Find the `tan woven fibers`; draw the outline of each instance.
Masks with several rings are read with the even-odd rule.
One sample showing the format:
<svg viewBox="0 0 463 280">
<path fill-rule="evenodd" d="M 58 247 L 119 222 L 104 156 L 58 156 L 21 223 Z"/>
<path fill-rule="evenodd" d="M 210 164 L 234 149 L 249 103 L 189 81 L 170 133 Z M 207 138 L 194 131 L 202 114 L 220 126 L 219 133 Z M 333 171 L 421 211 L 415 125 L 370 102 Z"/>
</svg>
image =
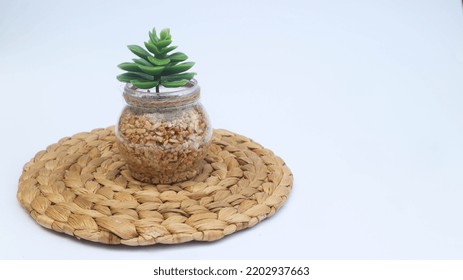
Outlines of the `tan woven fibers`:
<svg viewBox="0 0 463 280">
<path fill-rule="evenodd" d="M 193 241 L 213 241 L 240 230 L 253 226 L 264 219 L 273 215 L 286 200 L 292 186 L 293 178 L 290 171 L 282 160 L 267 149 L 247 138 L 225 130 L 214 130 L 213 142 L 206 157 L 206 163 L 201 174 L 192 180 L 171 185 L 152 185 L 140 182 L 132 178 L 115 145 L 114 126 L 104 129 L 98 129 L 65 138 L 41 151 L 26 165 L 20 178 L 17 196 L 21 204 L 40 225 L 58 232 L 62 232 L 79 238 L 106 244 L 122 244 L 134 246 L 158 244 L 172 244 Z"/>
</svg>

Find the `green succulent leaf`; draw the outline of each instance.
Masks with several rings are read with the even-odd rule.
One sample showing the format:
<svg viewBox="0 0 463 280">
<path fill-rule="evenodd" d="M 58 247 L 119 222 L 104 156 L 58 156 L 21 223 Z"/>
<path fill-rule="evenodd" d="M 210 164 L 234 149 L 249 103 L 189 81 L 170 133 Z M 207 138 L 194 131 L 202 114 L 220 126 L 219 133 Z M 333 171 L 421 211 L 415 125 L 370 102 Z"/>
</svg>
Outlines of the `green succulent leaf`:
<svg viewBox="0 0 463 280">
<path fill-rule="evenodd" d="M 152 64 L 148 61 L 144 59 L 140 58 L 135 58 L 137 59 L 133 59 L 134 62 L 139 65 L 151 66 Z M 151 57 L 150 55 L 148 58 Z"/>
<path fill-rule="evenodd" d="M 149 81 L 137 79 L 133 79 L 135 80 L 131 80 L 130 83 L 138 88 L 143 89 L 149 89 L 157 86 L 158 84 L 159 86 L 159 81 Z"/>
<path fill-rule="evenodd" d="M 152 31 L 149 32 L 149 36 L 152 43 L 156 43 L 159 39 L 157 35 L 156 29 L 154 28 L 153 27 Z"/>
<path fill-rule="evenodd" d="M 169 52 L 177 48 L 177 46 L 171 46 L 163 48 L 160 50 L 162 55 L 165 55 Z"/>
<path fill-rule="evenodd" d="M 146 50 L 141 47 L 137 45 L 129 45 L 128 47 L 133 53 L 141 58 L 145 59 L 150 55 Z"/>
<path fill-rule="evenodd" d="M 165 67 L 163 66 L 149 66 L 139 65 L 137 66 L 141 69 L 140 70 L 147 74 L 155 76 L 158 76 L 164 71 Z"/>
<path fill-rule="evenodd" d="M 126 73 L 131 73 L 135 74 L 140 78 L 145 79 L 143 80 L 148 80 L 152 81 L 153 80 L 158 80 L 152 75 L 151 75 L 141 72 L 128 72 Z"/>
<path fill-rule="evenodd" d="M 168 64 L 169 62 L 170 64 L 170 59 L 166 58 L 165 59 L 161 59 L 153 57 L 148 57 L 148 59 L 150 63 L 155 65 L 158 66 L 163 66 Z"/>
<path fill-rule="evenodd" d="M 182 80 L 170 81 L 165 81 L 161 82 L 161 85 L 168 88 L 176 87 L 180 87 L 185 85 L 190 81 L 186 79 L 180 79 Z"/>
<path fill-rule="evenodd" d="M 194 79 L 192 78 L 198 73 L 193 72 L 189 72 L 187 73 L 183 73 L 170 75 L 168 76 L 162 77 L 162 81 L 172 81 L 185 79 L 188 80 Z"/>
<path fill-rule="evenodd" d="M 151 42 L 144 42 L 145 47 L 152 53 L 156 56 L 162 55 L 161 54 L 161 53 L 157 46 L 155 45 Z"/>
<path fill-rule="evenodd" d="M 117 76 L 117 79 L 122 82 L 129 82 L 133 80 L 140 79 L 142 79 L 150 81 L 150 80 L 153 81 L 154 79 L 153 77 L 142 73 L 127 72 Z"/>
<path fill-rule="evenodd" d="M 133 73 L 127 72 L 122 74 L 121 74 L 117 76 L 117 79 L 122 82 L 130 82 L 130 81 L 138 78 L 140 78 Z"/>
<path fill-rule="evenodd" d="M 174 53 L 168 56 L 169 59 L 174 62 L 179 62 L 184 61 L 189 58 L 188 57 L 188 56 L 183 53 L 179 52 L 175 52 L 177 53 Z"/>
<path fill-rule="evenodd" d="M 172 42 L 172 40 L 161 40 L 163 41 L 158 41 L 156 44 L 156 45 L 159 49 L 169 46 Z"/>
<path fill-rule="evenodd" d="M 160 38 L 161 40 L 170 39 L 170 29 L 168 28 L 164 28 L 166 29 L 161 30 L 160 34 Z"/>
<path fill-rule="evenodd" d="M 129 62 L 125 62 L 118 65 L 119 68 L 126 71 L 135 72 L 141 72 L 141 69 L 140 69 L 138 64 Z"/>
<path fill-rule="evenodd" d="M 166 75 L 170 75 L 179 73 L 184 72 L 188 70 L 194 66 L 194 62 L 186 62 L 184 63 L 183 63 L 171 66 L 167 66 L 164 71 L 163 74 Z"/>
</svg>

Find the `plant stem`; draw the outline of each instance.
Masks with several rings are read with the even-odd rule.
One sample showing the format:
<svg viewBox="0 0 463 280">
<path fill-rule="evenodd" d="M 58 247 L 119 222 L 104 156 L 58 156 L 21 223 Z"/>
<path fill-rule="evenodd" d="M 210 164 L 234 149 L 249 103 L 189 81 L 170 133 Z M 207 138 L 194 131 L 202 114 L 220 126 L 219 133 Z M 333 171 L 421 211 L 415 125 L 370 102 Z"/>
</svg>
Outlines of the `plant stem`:
<svg viewBox="0 0 463 280">
<path fill-rule="evenodd" d="M 156 87 L 156 93 L 159 93 L 159 83 Z"/>
</svg>

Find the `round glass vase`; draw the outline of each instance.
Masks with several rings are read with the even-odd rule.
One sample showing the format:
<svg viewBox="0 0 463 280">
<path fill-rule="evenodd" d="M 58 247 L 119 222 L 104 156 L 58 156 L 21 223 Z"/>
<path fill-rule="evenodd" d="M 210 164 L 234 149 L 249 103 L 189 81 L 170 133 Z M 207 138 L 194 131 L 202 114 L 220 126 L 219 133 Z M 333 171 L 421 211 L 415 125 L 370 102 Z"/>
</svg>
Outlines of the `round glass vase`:
<svg viewBox="0 0 463 280">
<path fill-rule="evenodd" d="M 197 81 L 193 79 L 183 87 L 173 89 L 161 88 L 161 93 L 152 92 L 139 89 L 130 84 L 125 85 L 123 96 L 127 103 L 120 116 L 116 129 L 116 143 L 121 154 L 127 164 L 132 176 L 139 181 L 156 184 L 170 184 L 191 179 L 201 172 L 204 158 L 210 145 L 212 137 L 212 129 L 206 111 L 199 101 L 200 91 Z"/>
</svg>

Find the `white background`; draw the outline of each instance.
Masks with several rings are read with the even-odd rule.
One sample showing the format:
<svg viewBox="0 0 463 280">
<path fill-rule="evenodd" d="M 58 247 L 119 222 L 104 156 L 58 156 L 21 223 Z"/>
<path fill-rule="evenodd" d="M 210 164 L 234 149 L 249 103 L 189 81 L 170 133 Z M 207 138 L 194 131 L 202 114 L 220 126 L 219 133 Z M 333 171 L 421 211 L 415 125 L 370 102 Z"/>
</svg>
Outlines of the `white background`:
<svg viewBox="0 0 463 280">
<path fill-rule="evenodd" d="M 442 0 L 270 1 L 10 1 L 0 0 L 0 29 L 1 133 L 0 258 L 5 259 L 462 259 L 463 254 L 463 13 L 461 1 Z M 82 241 L 41 228 L 19 205 L 15 197 L 22 166 L 41 150 L 65 136 L 114 124 L 124 104 L 116 65 L 134 57 L 125 45 L 142 44 L 153 25 L 159 28 L 170 27 L 174 43 L 196 63 L 194 69 L 202 89 L 202 100 L 216 128 L 225 128 L 248 136 L 281 156 L 294 173 L 294 187 L 286 204 L 276 215 L 252 228 L 212 243 L 194 243 L 172 246 L 160 245 L 139 248 L 101 245 Z"/>
</svg>

